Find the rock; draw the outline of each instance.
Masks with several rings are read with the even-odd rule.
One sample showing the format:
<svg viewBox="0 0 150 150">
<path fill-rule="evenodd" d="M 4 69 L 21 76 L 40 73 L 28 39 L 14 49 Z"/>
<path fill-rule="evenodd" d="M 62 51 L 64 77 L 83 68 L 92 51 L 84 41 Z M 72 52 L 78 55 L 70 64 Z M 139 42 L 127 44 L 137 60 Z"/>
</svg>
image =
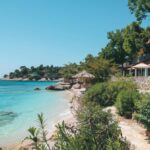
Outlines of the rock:
<svg viewBox="0 0 150 150">
<path fill-rule="evenodd" d="M 70 83 L 66 82 L 60 82 L 57 84 L 62 85 L 70 85 Z"/>
<path fill-rule="evenodd" d="M 46 90 L 52 90 L 61 91 L 65 89 L 61 86 L 55 86 L 51 85 L 51 86 L 46 87 Z"/>
<path fill-rule="evenodd" d="M 81 87 L 82 86 L 78 83 L 74 85 L 71 87 L 75 89 L 80 89 Z"/>
<path fill-rule="evenodd" d="M 41 89 L 37 87 L 38 88 L 33 89 L 37 91 L 41 90 Z"/>
<path fill-rule="evenodd" d="M 51 85 L 47 87 L 46 86 L 46 90 L 50 90 L 61 91 L 66 90 L 71 88 L 71 85 L 69 84 L 65 85 L 57 84 L 55 85 Z"/>
<path fill-rule="evenodd" d="M 47 81 L 47 79 L 45 78 L 41 78 L 41 79 L 37 81 Z"/>
<path fill-rule="evenodd" d="M 0 150 L 2 150 L 2 147 L 0 147 Z"/>
<path fill-rule="evenodd" d="M 28 78 L 24 78 L 23 81 L 28 81 L 30 79 Z"/>
<path fill-rule="evenodd" d="M 63 85 L 61 86 L 65 89 L 63 90 L 66 90 L 71 88 L 71 85 Z"/>
</svg>

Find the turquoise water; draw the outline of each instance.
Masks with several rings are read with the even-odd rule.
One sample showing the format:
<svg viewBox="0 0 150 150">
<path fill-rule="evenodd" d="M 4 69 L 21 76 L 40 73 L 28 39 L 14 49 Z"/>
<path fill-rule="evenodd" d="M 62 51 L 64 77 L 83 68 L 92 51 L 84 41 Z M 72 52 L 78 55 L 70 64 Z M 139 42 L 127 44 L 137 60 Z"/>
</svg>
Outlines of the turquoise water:
<svg viewBox="0 0 150 150">
<path fill-rule="evenodd" d="M 63 92 L 56 92 L 48 91 L 44 90 L 46 86 L 50 85 L 51 84 L 55 84 L 55 82 L 35 82 L 23 81 L 25 82 L 17 81 L 0 81 L 0 146 L 4 146 L 9 143 L 9 144 L 13 144 L 16 143 L 24 138 L 27 134 L 27 130 L 29 127 L 37 124 L 36 117 L 37 119 L 37 113 L 43 112 L 46 118 L 47 118 L 47 122 L 49 127 L 50 130 L 54 124 L 59 118 L 68 108 L 69 107 L 67 102 L 63 96 Z M 34 91 L 34 87 L 38 87 L 42 89 L 41 91 Z"/>
</svg>

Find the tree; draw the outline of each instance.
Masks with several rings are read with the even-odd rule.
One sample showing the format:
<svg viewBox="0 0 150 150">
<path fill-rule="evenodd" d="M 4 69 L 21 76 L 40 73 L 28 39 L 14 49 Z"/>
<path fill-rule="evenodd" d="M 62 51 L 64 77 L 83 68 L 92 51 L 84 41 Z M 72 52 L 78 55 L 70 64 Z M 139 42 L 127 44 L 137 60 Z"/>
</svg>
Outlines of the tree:
<svg viewBox="0 0 150 150">
<path fill-rule="evenodd" d="M 50 66 L 45 66 L 41 65 L 37 67 L 35 67 L 31 66 L 31 68 L 25 67 L 27 66 L 22 66 L 18 69 L 16 69 L 13 73 L 12 71 L 9 75 L 10 78 L 29 78 L 31 80 L 36 79 L 34 80 L 38 80 L 42 78 L 51 79 L 57 79 L 62 76 L 61 75 L 60 73 L 59 73 L 62 68 L 63 67 L 57 67 L 56 65 L 56 67 L 52 65 Z"/>
<path fill-rule="evenodd" d="M 145 28 L 143 28 L 138 24 L 140 23 L 134 22 L 133 23 L 129 25 L 125 28 L 124 29 L 124 40 L 123 47 L 125 50 L 129 58 L 129 60 L 132 60 L 136 58 L 136 60 L 141 59 L 139 58 L 145 57 L 149 55 L 150 55 L 150 43 L 149 45 L 148 41 L 150 38 L 150 31 L 149 27 Z"/>
<path fill-rule="evenodd" d="M 150 12 L 150 1 L 148 0 L 128 0 L 128 5 L 130 10 L 133 15 L 134 13 L 136 17 L 139 22 L 143 22 L 141 21 L 146 18 Z"/>
<path fill-rule="evenodd" d="M 28 68 L 25 66 L 21 66 L 20 69 L 20 71 L 22 75 L 20 76 L 25 77 L 27 76 L 29 72 L 29 68 Z"/>
<path fill-rule="evenodd" d="M 11 79 L 15 78 L 15 74 L 12 72 L 10 72 L 9 77 Z"/>
<path fill-rule="evenodd" d="M 14 72 L 15 75 L 18 79 L 21 75 L 21 73 L 17 68 Z"/>
<path fill-rule="evenodd" d="M 148 43 L 148 42 L 150 38 L 150 27 L 149 26 L 145 29 L 144 29 L 140 36 L 141 38 L 141 40 L 143 43 L 144 54 L 150 54 L 150 43 Z"/>
<path fill-rule="evenodd" d="M 102 57 L 106 59 L 110 60 L 115 63 L 121 65 L 122 71 L 123 69 L 123 64 L 126 60 L 127 53 L 126 52 L 123 46 L 124 40 L 124 31 L 122 30 L 117 30 L 114 32 L 108 32 L 108 37 L 109 41 L 107 45 L 103 50 L 102 48 L 102 52 L 99 53 L 100 57 Z"/>
<path fill-rule="evenodd" d="M 111 75 L 116 71 L 116 67 L 113 63 L 109 63 L 111 62 L 103 58 L 99 57 L 95 57 L 91 55 L 88 55 L 85 59 L 85 61 L 81 63 L 81 68 L 87 70 L 87 71 L 95 76 L 95 81 L 102 81 L 107 80 L 110 76 Z"/>
<path fill-rule="evenodd" d="M 73 78 L 71 77 L 78 73 L 80 69 L 79 65 L 78 65 L 75 63 L 69 63 L 71 64 L 66 64 L 60 71 L 60 72 L 65 79 L 68 80 Z"/>
<path fill-rule="evenodd" d="M 105 48 L 103 48 L 101 52 L 100 51 L 99 56 L 117 64 L 122 67 L 122 72 L 124 69 L 124 63 L 129 62 L 133 62 L 133 60 L 137 61 L 139 59 L 146 56 L 150 55 L 150 45 L 148 42 L 148 41 L 150 38 L 150 29 L 148 26 L 146 29 L 141 27 L 139 23 L 135 22 L 132 23 L 126 27 L 120 30 L 116 30 L 115 32 L 110 32 L 108 33 L 108 37 L 109 41 Z"/>
<path fill-rule="evenodd" d="M 6 74 L 2 77 L 7 78 L 9 76 Z"/>
<path fill-rule="evenodd" d="M 140 27 L 139 23 L 135 22 L 131 23 L 133 24 L 127 26 L 124 30 L 124 40 L 123 47 L 128 55 L 131 59 L 136 56 L 137 56 L 139 50 L 143 48 L 145 47 L 143 47 L 144 43 L 143 38 L 141 35 L 143 33 L 144 29 L 141 27 Z M 146 44 L 146 41 L 145 42 Z"/>
</svg>

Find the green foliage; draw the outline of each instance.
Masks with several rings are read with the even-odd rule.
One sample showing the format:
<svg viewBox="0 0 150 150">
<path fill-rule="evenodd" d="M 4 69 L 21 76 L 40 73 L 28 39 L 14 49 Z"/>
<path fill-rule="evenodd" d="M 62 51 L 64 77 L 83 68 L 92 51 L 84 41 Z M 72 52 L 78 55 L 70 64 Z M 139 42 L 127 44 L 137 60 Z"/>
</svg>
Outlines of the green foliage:
<svg viewBox="0 0 150 150">
<path fill-rule="evenodd" d="M 109 78 L 112 74 L 116 73 L 117 69 L 117 67 L 112 63 L 111 63 L 107 60 L 103 58 L 99 57 L 93 57 L 92 55 L 88 55 L 85 59 L 85 62 L 81 62 L 81 67 L 88 71 L 90 73 L 94 75 L 95 76 L 95 80 L 98 81 L 104 81 L 108 79 L 109 79 Z"/>
<path fill-rule="evenodd" d="M 27 140 L 28 140 L 32 142 L 32 149 L 39 150 L 49 150 L 51 149 L 49 144 L 48 143 L 49 139 L 47 137 L 48 131 L 47 133 L 45 121 L 43 114 L 43 113 L 40 114 L 38 114 L 38 118 L 39 126 L 38 128 L 32 127 L 28 129 L 29 135 L 29 136 L 24 139 Z"/>
<path fill-rule="evenodd" d="M 10 73 L 9 76 L 11 79 L 16 78 L 23 78 L 23 79 L 27 78 L 31 80 L 38 80 L 42 78 L 49 79 L 56 79 L 61 77 L 60 71 L 61 69 L 61 67 L 54 67 L 53 65 L 49 66 L 45 66 L 41 65 L 37 67 L 34 67 L 28 68 L 25 66 L 21 66 L 20 69 L 16 69 L 15 71 Z M 3 76 L 6 77 L 7 77 L 7 75 Z"/>
<path fill-rule="evenodd" d="M 27 131 L 29 131 L 29 135 L 26 139 L 31 141 L 32 143 L 31 148 L 37 150 L 91 150 L 102 150 L 100 149 L 107 150 L 129 150 L 129 145 L 127 141 L 121 137 L 121 131 L 117 123 L 112 117 L 112 115 L 108 112 L 103 111 L 100 106 L 93 103 L 87 103 L 86 106 L 83 102 L 82 105 L 79 109 L 76 115 L 77 115 L 78 123 L 76 126 L 68 125 L 63 122 L 62 123 L 57 125 L 57 132 L 53 139 L 55 143 L 53 147 L 50 148 L 48 141 L 46 128 L 45 121 L 43 114 L 39 114 L 38 117 L 39 126 L 38 128 L 32 127 Z"/>
<path fill-rule="evenodd" d="M 72 76 L 76 75 L 80 70 L 80 66 L 75 63 L 69 63 L 71 64 L 66 64 L 60 71 L 60 72 L 65 79 L 67 80 L 72 79 Z"/>
<path fill-rule="evenodd" d="M 149 41 L 150 35 L 150 30 L 147 26 L 147 28 L 143 28 L 138 24 L 140 23 L 134 22 L 132 23 L 126 27 L 124 29 L 124 40 L 123 47 L 128 55 L 129 58 L 132 59 L 135 57 L 140 57 L 144 55 L 150 54 L 149 47 L 150 49 L 150 44 L 147 43 L 148 39 Z"/>
<path fill-rule="evenodd" d="M 137 106 L 138 108 L 136 119 L 142 123 L 143 123 L 145 127 L 149 132 L 150 130 L 150 95 L 144 95 L 143 94 L 142 99 L 138 104 Z"/>
<path fill-rule="evenodd" d="M 81 62 L 79 66 L 75 63 L 72 63 L 68 64 L 63 67 L 45 66 L 41 65 L 37 67 L 34 67 L 28 68 L 25 66 L 21 66 L 20 69 L 17 69 L 9 74 L 9 77 L 13 79 L 14 78 L 28 78 L 32 80 L 33 79 L 37 80 L 42 78 L 51 79 L 56 79 L 60 77 L 64 77 L 66 80 L 71 79 L 73 75 L 77 74 L 79 71 L 84 70 L 88 71 L 90 73 L 94 74 L 95 78 L 95 81 L 106 81 L 110 76 L 114 75 L 118 72 L 118 68 L 121 68 L 123 73 L 124 69 L 124 63 L 129 62 L 127 63 L 131 63 L 135 61 L 133 60 L 138 60 L 147 56 L 150 56 L 150 43 L 149 45 L 148 41 L 150 38 L 150 27 L 145 28 L 141 27 L 139 23 L 135 22 L 134 22 L 122 29 L 114 31 L 115 32 L 108 32 L 108 44 L 101 51 L 98 56 L 89 55 L 85 58 L 84 62 Z"/>
<path fill-rule="evenodd" d="M 132 89 L 130 90 L 135 89 L 136 90 L 137 89 L 137 85 L 131 80 L 126 78 L 122 78 L 118 79 L 115 81 L 109 83 L 112 83 L 112 86 L 115 88 L 113 90 L 117 92 L 117 94 L 122 90 Z"/>
<path fill-rule="evenodd" d="M 106 82 L 107 83 L 102 83 L 94 85 L 94 86 L 89 89 L 85 96 L 85 99 L 88 103 L 88 101 L 92 101 L 97 103 L 101 105 L 102 106 L 109 106 L 114 104 L 115 98 L 115 92 L 113 92 L 113 90 L 111 86 Z"/>
<path fill-rule="evenodd" d="M 103 50 L 102 48 L 102 52 L 99 54 L 104 58 L 109 59 L 116 63 L 116 64 L 120 64 L 123 65 L 123 64 L 126 60 L 126 54 L 127 56 L 125 49 L 123 48 L 124 38 L 124 34 L 123 30 L 116 30 L 116 32 L 108 32 L 108 36 L 109 42 Z"/>
<path fill-rule="evenodd" d="M 118 93 L 122 90 L 132 89 L 136 89 L 136 85 L 131 81 L 127 81 L 122 79 L 123 80 L 113 81 L 115 82 L 108 81 L 110 82 L 99 83 L 93 86 L 86 92 L 85 97 L 86 102 L 91 101 L 96 102 L 102 106 L 110 106 L 114 104 L 116 100 Z"/>
<path fill-rule="evenodd" d="M 58 131 L 57 132 L 56 136 L 55 137 L 55 141 L 54 150 L 69 150 L 67 149 L 72 150 L 77 150 L 82 148 L 79 137 L 80 136 L 76 134 L 77 130 L 75 127 L 69 126 L 63 122 L 61 123 L 63 124 L 59 124 L 56 126 Z"/>
<path fill-rule="evenodd" d="M 150 38 L 150 31 L 149 27 L 145 28 L 141 27 L 138 22 L 134 22 L 124 28 L 119 30 L 117 30 L 114 32 L 108 32 L 108 37 L 109 41 L 107 45 L 102 50 L 99 54 L 99 56 L 119 65 L 123 72 L 124 67 L 123 64 L 127 62 L 132 62 L 133 60 L 141 58 L 150 54 L 150 44 L 147 43 L 147 42 Z"/>
<path fill-rule="evenodd" d="M 37 128 L 33 127 L 32 127 L 28 129 L 28 131 L 30 135 L 24 139 L 26 140 L 30 140 L 32 143 L 32 148 L 34 149 L 38 149 L 39 144 L 38 144 L 40 141 L 39 137 L 38 139 L 39 134 L 39 130 Z"/>
<path fill-rule="evenodd" d="M 55 148 L 53 149 L 60 150 L 88 150 L 99 150 L 103 149 L 104 150 L 108 150 L 111 148 L 117 150 L 128 150 L 128 145 L 127 148 L 123 147 L 123 143 L 120 138 L 121 136 L 121 132 L 117 124 L 112 118 L 111 114 L 107 112 L 102 111 L 102 110 L 99 106 L 92 103 L 88 103 L 88 104 L 82 106 L 77 115 L 78 116 L 78 120 L 79 122 L 77 127 L 69 126 L 64 123 L 63 122 L 61 126 L 60 124 L 56 127 L 58 128 L 58 132 L 56 136 L 56 141 Z"/>
<path fill-rule="evenodd" d="M 4 78 L 7 78 L 9 76 L 6 74 L 5 73 Z"/>
<path fill-rule="evenodd" d="M 132 13 L 134 13 L 138 21 L 142 22 L 142 20 L 146 18 L 148 14 L 149 12 L 150 14 L 150 1 L 148 0 L 128 0 L 128 5 L 131 12 Z"/>
<path fill-rule="evenodd" d="M 118 94 L 116 104 L 119 114 L 127 118 L 132 118 L 132 114 L 136 111 L 136 104 L 135 104 L 138 100 L 139 102 L 140 97 L 139 93 L 134 89 L 125 89 L 127 90 L 123 90 Z"/>
</svg>

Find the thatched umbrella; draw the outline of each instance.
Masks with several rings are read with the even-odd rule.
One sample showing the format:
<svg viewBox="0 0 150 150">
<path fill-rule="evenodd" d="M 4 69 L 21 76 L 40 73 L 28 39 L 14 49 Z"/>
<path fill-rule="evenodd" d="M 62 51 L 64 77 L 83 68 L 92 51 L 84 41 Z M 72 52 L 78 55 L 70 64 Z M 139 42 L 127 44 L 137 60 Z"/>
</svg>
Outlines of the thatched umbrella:
<svg viewBox="0 0 150 150">
<path fill-rule="evenodd" d="M 86 71 L 83 71 L 79 73 L 72 77 L 75 78 L 84 78 L 91 79 L 95 78 L 95 76 L 91 74 Z"/>
<path fill-rule="evenodd" d="M 95 76 L 91 74 L 86 71 L 83 71 L 79 73 L 72 77 L 75 78 L 82 82 L 86 84 L 87 82 L 95 78 Z"/>
</svg>

